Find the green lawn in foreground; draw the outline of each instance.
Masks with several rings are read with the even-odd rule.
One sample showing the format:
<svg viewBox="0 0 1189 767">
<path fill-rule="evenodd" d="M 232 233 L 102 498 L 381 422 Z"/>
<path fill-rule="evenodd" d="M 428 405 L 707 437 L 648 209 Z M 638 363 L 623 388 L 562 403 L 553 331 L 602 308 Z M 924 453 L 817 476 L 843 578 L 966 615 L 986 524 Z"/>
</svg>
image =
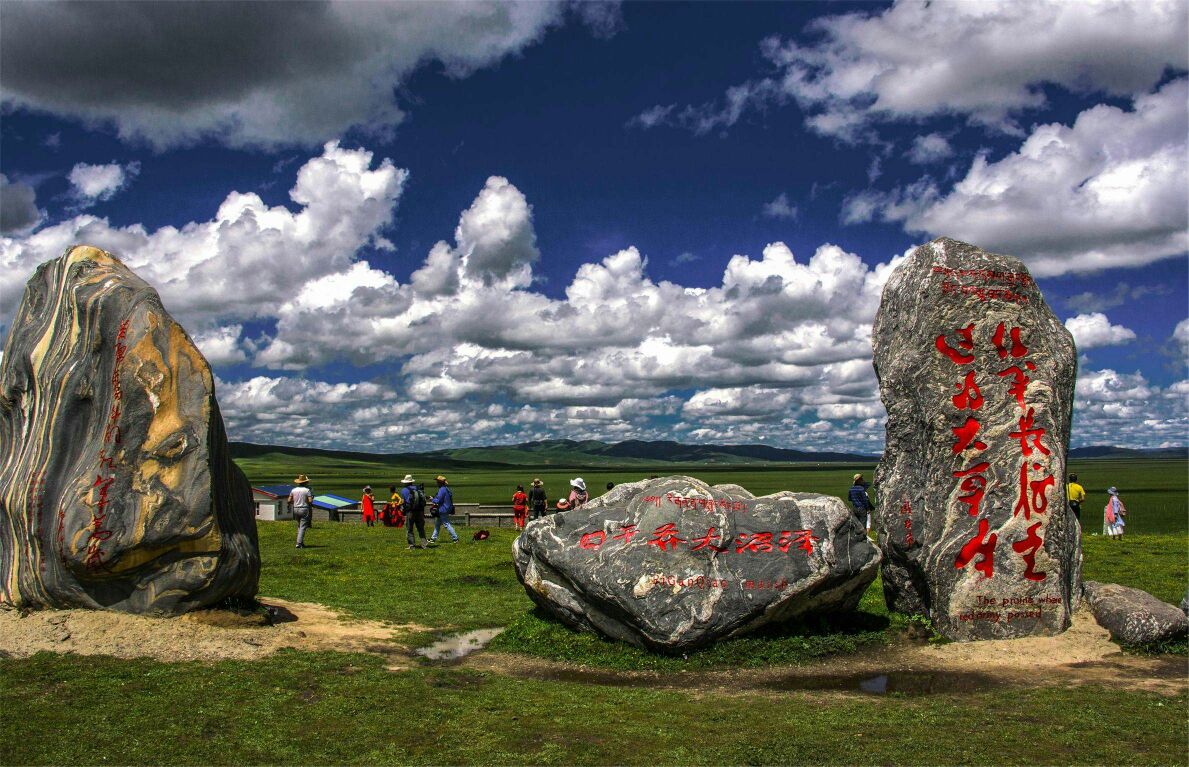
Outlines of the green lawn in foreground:
<svg viewBox="0 0 1189 767">
<path fill-rule="evenodd" d="M 462 669 L 422 666 L 398 674 L 385 671 L 382 658 L 349 654 L 285 652 L 257 662 L 174 663 L 41 654 L 26 660 L 0 659 L 0 764 L 19 764 L 501 764 L 599 765 L 738 764 L 1186 764 L 1186 698 L 1091 687 L 1012 689 L 926 696 L 825 697 L 811 693 L 697 695 L 680 691 L 518 679 Z"/>
<path fill-rule="evenodd" d="M 362 486 L 370 484 L 379 490 L 399 481 L 408 470 L 432 489 L 435 474 L 446 473 L 458 502 L 509 504 L 517 483 L 527 486 L 534 477 L 540 477 L 553 498 L 567 489 L 570 478 L 582 476 L 595 497 L 603 493 L 607 482 L 621 483 L 641 480 L 653 475 L 689 474 L 710 483 L 738 483 L 758 495 L 784 490 L 819 492 L 845 498 L 854 473 L 861 472 L 871 479 L 875 464 L 796 464 L 740 467 L 660 465 L 647 468 L 567 467 L 447 470 L 438 468 L 412 469 L 377 462 L 356 461 L 316 456 L 301 459 L 273 454 L 237 460 L 254 485 L 289 483 L 299 471 L 310 475 L 315 493 L 331 492 L 353 498 L 360 498 Z M 1117 486 L 1130 512 L 1128 528 L 1131 533 L 1189 533 L 1189 463 L 1181 459 L 1075 460 L 1069 470 L 1077 472 L 1088 493 L 1084 517 L 1086 532 L 1101 531 L 1101 510 L 1107 499 L 1106 487 Z"/>
</svg>

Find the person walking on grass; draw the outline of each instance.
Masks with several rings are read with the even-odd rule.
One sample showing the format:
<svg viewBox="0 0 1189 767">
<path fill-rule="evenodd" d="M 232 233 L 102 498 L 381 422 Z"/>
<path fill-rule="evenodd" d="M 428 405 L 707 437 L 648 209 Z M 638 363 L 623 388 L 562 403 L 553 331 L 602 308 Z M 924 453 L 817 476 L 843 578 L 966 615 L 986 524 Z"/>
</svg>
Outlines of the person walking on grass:
<svg viewBox="0 0 1189 767">
<path fill-rule="evenodd" d="M 412 474 L 407 474 L 402 481 L 402 488 L 400 492 L 400 505 L 404 513 L 404 520 L 407 531 L 407 543 L 410 550 L 418 548 L 417 538 L 415 532 L 419 533 L 421 540 L 420 548 L 426 548 L 429 542 L 425 530 L 425 516 L 426 500 L 425 495 L 416 484 Z"/>
<path fill-rule="evenodd" d="M 369 485 L 364 487 L 361 502 L 362 514 L 362 518 L 367 527 L 374 526 L 376 516 L 375 505 L 375 498 L 371 486 Z"/>
<path fill-rule="evenodd" d="M 867 492 L 868 485 L 863 478 L 862 473 L 854 474 L 853 482 L 848 494 L 848 498 L 853 512 L 860 524 L 865 525 L 865 529 L 870 530 L 870 512 L 874 509 Z"/>
<path fill-rule="evenodd" d="M 444 527 L 450 535 L 453 543 L 458 543 L 459 538 L 449 521 L 449 517 L 454 509 L 452 493 L 445 476 L 439 475 L 435 479 L 439 489 L 430 503 L 432 512 L 435 516 L 434 530 L 429 540 L 430 544 L 436 544 L 441 528 Z"/>
<path fill-rule="evenodd" d="M 512 504 L 514 516 L 514 523 L 517 528 L 522 529 L 525 527 L 528 508 L 528 497 L 524 491 L 523 486 L 518 484 L 515 492 L 512 498 Z"/>
<path fill-rule="evenodd" d="M 533 519 L 539 519 L 545 516 L 548 512 L 548 502 L 546 493 L 543 487 L 542 479 L 534 478 L 528 493 L 528 505 L 532 511 Z"/>
<path fill-rule="evenodd" d="M 1111 538 L 1122 539 L 1125 529 L 1127 511 L 1115 487 L 1110 487 L 1107 491 L 1110 497 L 1104 509 L 1104 534 Z"/>
<path fill-rule="evenodd" d="M 309 487 L 309 478 L 301 473 L 294 481 L 295 486 L 291 491 L 288 497 L 288 501 L 292 508 L 294 517 L 298 523 L 296 542 L 295 548 L 300 549 L 305 548 L 304 541 L 305 534 L 309 527 L 312 519 L 312 493 Z"/>
<path fill-rule="evenodd" d="M 1084 487 L 1078 483 L 1078 475 L 1074 473 L 1070 473 L 1068 478 L 1067 491 L 1068 504 L 1076 519 L 1080 522 L 1081 505 L 1086 500 L 1086 493 Z"/>
</svg>

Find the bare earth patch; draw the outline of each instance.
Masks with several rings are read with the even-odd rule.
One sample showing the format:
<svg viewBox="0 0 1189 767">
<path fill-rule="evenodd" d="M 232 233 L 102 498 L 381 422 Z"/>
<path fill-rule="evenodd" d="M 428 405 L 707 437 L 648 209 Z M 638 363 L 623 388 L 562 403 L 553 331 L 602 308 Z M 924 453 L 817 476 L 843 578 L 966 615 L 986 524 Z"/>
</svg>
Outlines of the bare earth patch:
<svg viewBox="0 0 1189 767">
<path fill-rule="evenodd" d="M 1070 630 L 1056 636 L 933 645 L 899 643 L 851 655 L 835 656 L 799 666 L 672 673 L 612 671 L 505 653 L 480 653 L 463 662 L 475 669 L 521 677 L 620 686 L 643 686 L 720 694 L 766 692 L 785 694 L 792 691 L 845 694 L 899 692 L 922 694 L 953 692 L 1008 686 L 1097 685 L 1147 690 L 1167 695 L 1179 694 L 1189 689 L 1189 678 L 1184 657 L 1125 655 L 1085 608 L 1075 612 Z"/>
<path fill-rule="evenodd" d="M 163 661 L 240 659 L 249 660 L 267 656 L 283 648 L 315 651 L 370 652 L 390 656 L 407 650 L 396 641 L 407 633 L 425 629 L 414 625 L 392 625 L 373 621 L 343 620 L 337 612 L 320 605 L 265 598 L 260 601 L 279 610 L 276 624 L 268 625 L 258 617 L 242 617 L 226 611 L 199 611 L 176 618 L 160 618 L 90 610 L 42 610 L 34 611 L 0 610 L 0 650 L 14 657 L 25 657 L 41 651 L 113 656 L 123 658 L 148 657 Z"/>
<path fill-rule="evenodd" d="M 903 642 L 851 655 L 831 657 L 801 666 L 669 673 L 616 671 L 551 661 L 515 654 L 480 651 L 461 660 L 464 667 L 527 679 L 566 681 L 587 684 L 679 689 L 698 695 L 768 694 L 778 696 L 796 692 L 823 694 L 885 693 L 930 694 L 1009 686 L 1096 685 L 1147 690 L 1168 695 L 1183 693 L 1189 686 L 1184 658 L 1123 654 L 1085 608 L 1075 613 L 1071 629 L 1058 636 L 921 646 Z M 410 667 L 412 651 L 401 639 L 428 627 L 346 619 L 325 606 L 267 598 L 260 601 L 277 609 L 278 621 L 269 626 L 257 616 L 243 617 L 224 611 L 200 611 L 177 618 L 157 618 L 91 610 L 0 611 L 0 653 L 23 658 L 41 651 L 122 657 L 148 657 L 165 662 L 260 659 L 285 647 L 309 651 L 365 652 L 385 657 L 390 671 L 402 671 Z"/>
</svg>

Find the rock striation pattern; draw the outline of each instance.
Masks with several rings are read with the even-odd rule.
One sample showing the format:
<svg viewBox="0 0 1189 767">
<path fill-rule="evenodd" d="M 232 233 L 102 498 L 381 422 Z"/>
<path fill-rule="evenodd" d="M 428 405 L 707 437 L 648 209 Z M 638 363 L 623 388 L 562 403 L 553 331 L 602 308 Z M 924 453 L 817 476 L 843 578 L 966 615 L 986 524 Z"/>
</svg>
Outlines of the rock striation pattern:
<svg viewBox="0 0 1189 767">
<path fill-rule="evenodd" d="M 1092 613 L 1099 624 L 1109 632 L 1113 640 L 1126 645 L 1139 646 L 1151 645 L 1184 638 L 1189 630 L 1189 619 L 1183 611 L 1177 607 L 1164 602 L 1144 591 L 1120 585 L 1086 581 L 1084 585 L 1084 592 Z"/>
<path fill-rule="evenodd" d="M 189 337 L 164 309 L 156 292 L 112 255 L 91 247 L 76 245 L 59 258 L 41 265 L 28 283 L 5 346 L 0 377 L 0 600 L 11 605 L 102 608 L 138 613 L 177 614 L 232 598 L 255 596 L 260 566 L 250 485 L 230 459 L 209 365 Z"/>
<path fill-rule="evenodd" d="M 515 568 L 531 599 L 569 625 L 654 650 L 679 651 L 807 614 L 854 609 L 877 572 L 880 554 L 839 498 L 806 493 L 783 492 L 757 498 L 738 485 L 711 486 L 690 477 L 675 476 L 622 485 L 577 509 L 531 522 L 513 544 Z"/>
<path fill-rule="evenodd" d="M 1080 529 L 1066 502 L 1065 475 L 1076 371 L 1076 353 L 1071 335 L 1048 307 L 1025 266 L 1017 258 L 989 253 L 971 245 L 943 237 L 920 247 L 896 268 L 886 285 L 873 330 L 874 361 L 887 419 L 885 452 L 876 473 L 877 507 L 874 520 L 883 554 L 883 584 L 890 609 L 929 616 L 939 631 L 951 639 L 968 640 L 1058 633 L 1068 627 L 1080 593 Z"/>
</svg>

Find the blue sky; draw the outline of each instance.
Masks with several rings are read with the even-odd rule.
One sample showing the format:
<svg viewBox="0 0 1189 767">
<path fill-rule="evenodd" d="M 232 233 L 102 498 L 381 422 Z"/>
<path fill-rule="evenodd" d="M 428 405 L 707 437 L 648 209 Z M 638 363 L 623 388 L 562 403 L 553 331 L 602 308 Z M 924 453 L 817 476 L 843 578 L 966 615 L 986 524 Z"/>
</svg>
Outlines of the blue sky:
<svg viewBox="0 0 1189 767">
<path fill-rule="evenodd" d="M 106 247 L 153 284 L 213 363 L 231 438 L 257 442 L 393 451 L 559 437 L 756 443 L 812 449 L 880 450 L 884 414 L 871 366 L 870 327 L 886 275 L 912 246 L 944 234 L 1025 259 L 1082 352 L 1073 444 L 1185 445 L 1189 319 L 1186 139 L 1187 5 L 1169 4 L 541 4 L 0 5 L 0 147 L 4 231 L 0 246 L 0 328 L 4 333 L 32 268 L 76 241 Z"/>
</svg>

